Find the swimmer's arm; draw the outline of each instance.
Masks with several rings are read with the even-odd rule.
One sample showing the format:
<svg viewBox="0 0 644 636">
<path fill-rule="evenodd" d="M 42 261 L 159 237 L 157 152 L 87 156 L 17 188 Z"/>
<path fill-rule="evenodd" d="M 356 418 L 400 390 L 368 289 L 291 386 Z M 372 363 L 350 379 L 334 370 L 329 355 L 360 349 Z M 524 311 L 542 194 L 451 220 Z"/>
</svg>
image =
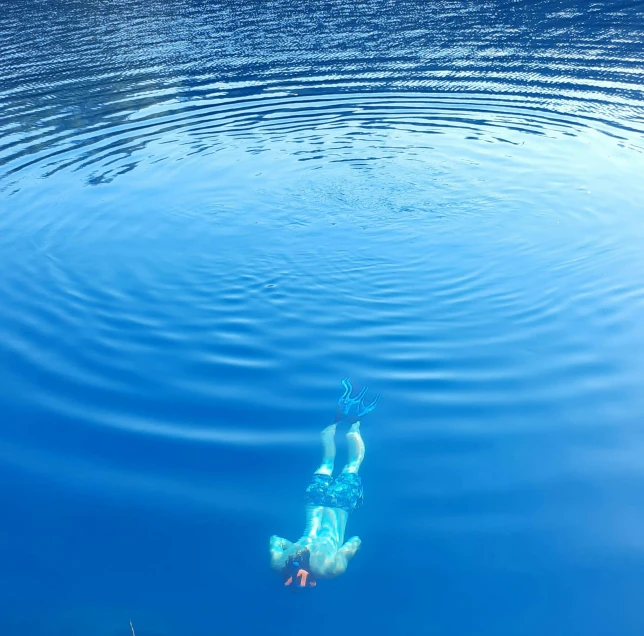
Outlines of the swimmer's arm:
<svg viewBox="0 0 644 636">
<path fill-rule="evenodd" d="M 286 560 L 283 553 L 293 544 L 291 542 L 283 538 L 273 535 L 270 539 L 270 544 L 271 566 L 274 570 L 280 570 L 284 567 Z"/>
<path fill-rule="evenodd" d="M 338 575 L 342 573 L 346 570 L 349 560 L 353 557 L 360 547 L 361 543 L 361 539 L 355 535 L 347 541 L 342 547 L 338 549 L 335 559 L 335 575 Z"/>
</svg>

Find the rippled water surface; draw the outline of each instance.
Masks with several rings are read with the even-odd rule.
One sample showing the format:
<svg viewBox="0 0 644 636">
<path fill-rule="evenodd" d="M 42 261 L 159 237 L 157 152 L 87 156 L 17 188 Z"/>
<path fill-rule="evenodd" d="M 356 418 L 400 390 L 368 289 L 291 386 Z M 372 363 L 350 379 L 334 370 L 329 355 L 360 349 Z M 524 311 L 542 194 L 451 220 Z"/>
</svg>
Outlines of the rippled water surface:
<svg viewBox="0 0 644 636">
<path fill-rule="evenodd" d="M 131 618 L 138 636 L 393 634 L 588 635 L 642 634 L 644 563 L 644 6 L 640 2 L 490 1 L 225 2 L 112 0 L 0 1 L 0 500 L 0 633 L 30 636 L 127 636 Z M 349 533 L 361 535 L 364 545 L 344 576 L 301 598 L 286 594 L 268 566 L 267 541 L 272 532 L 295 540 L 302 528 L 302 491 L 318 459 L 317 433 L 330 419 L 345 375 L 384 393 L 380 407 L 364 421 L 366 507 L 350 519 Z"/>
</svg>

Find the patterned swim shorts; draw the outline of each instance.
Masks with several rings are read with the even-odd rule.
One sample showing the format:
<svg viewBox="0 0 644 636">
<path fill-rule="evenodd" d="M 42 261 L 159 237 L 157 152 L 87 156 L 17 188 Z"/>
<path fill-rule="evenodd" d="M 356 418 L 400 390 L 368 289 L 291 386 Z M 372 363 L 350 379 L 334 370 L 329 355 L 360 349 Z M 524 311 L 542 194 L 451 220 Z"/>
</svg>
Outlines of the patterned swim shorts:
<svg viewBox="0 0 644 636">
<path fill-rule="evenodd" d="M 305 503 L 312 505 L 339 508 L 351 513 L 363 505 L 363 487 L 359 474 L 342 472 L 337 478 L 327 475 L 315 474 L 305 493 Z"/>
</svg>

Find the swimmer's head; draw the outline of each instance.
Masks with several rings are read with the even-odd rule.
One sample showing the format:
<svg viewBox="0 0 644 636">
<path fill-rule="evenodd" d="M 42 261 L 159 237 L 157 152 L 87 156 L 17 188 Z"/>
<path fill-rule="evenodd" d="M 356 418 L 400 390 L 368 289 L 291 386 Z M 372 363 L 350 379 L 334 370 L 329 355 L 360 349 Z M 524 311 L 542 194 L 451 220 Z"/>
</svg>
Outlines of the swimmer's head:
<svg viewBox="0 0 644 636">
<path fill-rule="evenodd" d="M 305 549 L 293 555 L 288 559 L 282 571 L 284 579 L 284 585 L 292 589 L 305 589 L 309 587 L 316 587 L 315 577 L 311 573 L 309 564 L 310 556 L 308 549 Z"/>
</svg>

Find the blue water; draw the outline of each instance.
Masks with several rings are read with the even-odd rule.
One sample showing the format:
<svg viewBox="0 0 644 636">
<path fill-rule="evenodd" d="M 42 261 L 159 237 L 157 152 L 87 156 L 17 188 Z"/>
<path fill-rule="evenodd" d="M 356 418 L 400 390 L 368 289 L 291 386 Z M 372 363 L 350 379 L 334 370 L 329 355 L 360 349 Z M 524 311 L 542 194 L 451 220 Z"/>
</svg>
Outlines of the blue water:
<svg viewBox="0 0 644 636">
<path fill-rule="evenodd" d="M 644 248 L 644 6 L 640 3 L 506 0 L 362 1 L 48 0 L 1 0 L 0 26 L 0 634 L 30 636 L 128 636 L 130 619 L 138 636 L 393 634 L 444 635 L 640 635 L 644 629 Z M 363 423 L 365 507 L 350 519 L 348 531 L 364 541 L 345 575 L 302 597 L 288 594 L 268 565 L 268 538 L 273 533 L 295 540 L 303 528 L 302 495 L 319 457 L 317 432 L 331 420 L 344 375 L 384 393 L 379 407 Z"/>
</svg>

